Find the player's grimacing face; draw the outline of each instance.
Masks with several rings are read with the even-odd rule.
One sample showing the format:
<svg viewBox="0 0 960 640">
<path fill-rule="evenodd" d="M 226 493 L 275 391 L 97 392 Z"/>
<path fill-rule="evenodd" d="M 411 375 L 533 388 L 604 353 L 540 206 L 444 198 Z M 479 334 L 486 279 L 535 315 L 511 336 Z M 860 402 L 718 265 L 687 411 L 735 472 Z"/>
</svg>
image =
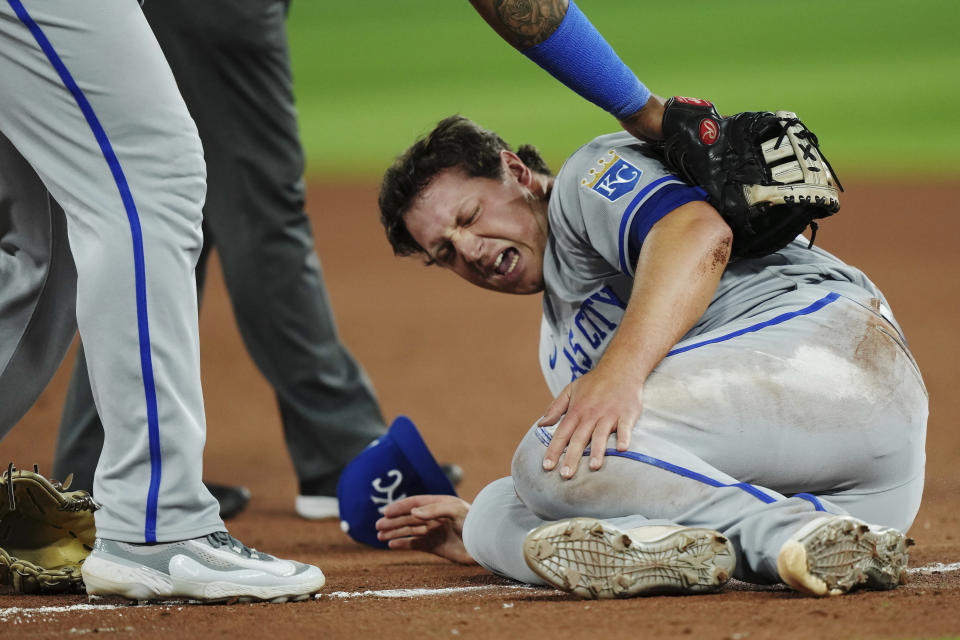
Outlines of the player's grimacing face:
<svg viewBox="0 0 960 640">
<path fill-rule="evenodd" d="M 429 256 L 429 261 L 449 269 L 475 285 L 505 293 L 528 294 L 543 291 L 543 260 L 547 237 L 546 198 L 537 196 L 523 184 L 524 179 L 508 169 L 502 179 L 471 178 L 455 167 L 439 173 L 420 194 L 404 216 L 407 229 Z"/>
</svg>

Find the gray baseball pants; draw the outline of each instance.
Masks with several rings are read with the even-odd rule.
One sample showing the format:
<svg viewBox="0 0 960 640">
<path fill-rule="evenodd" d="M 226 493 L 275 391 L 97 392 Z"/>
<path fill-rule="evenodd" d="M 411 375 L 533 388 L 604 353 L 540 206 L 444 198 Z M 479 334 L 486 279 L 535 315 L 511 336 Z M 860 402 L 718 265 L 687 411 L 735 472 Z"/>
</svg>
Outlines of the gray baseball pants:
<svg viewBox="0 0 960 640">
<path fill-rule="evenodd" d="M 375 395 L 366 375 L 338 337 L 308 219 L 304 212 L 303 155 L 298 135 L 286 32 L 287 0 L 163 0 L 144 4 L 144 11 L 169 62 L 202 140 L 208 171 L 207 199 L 203 209 L 204 246 L 197 272 L 202 284 L 206 259 L 212 249 L 217 249 L 240 333 L 253 360 L 275 391 L 286 441 L 303 494 L 334 495 L 340 471 L 362 449 L 386 431 Z M 54 469 L 59 478 L 72 471 L 77 487 L 89 486 L 100 450 L 102 431 L 91 393 L 83 358 L 77 362 L 63 413 Z"/>
<path fill-rule="evenodd" d="M 881 317 L 879 301 L 850 283 L 825 282 L 782 294 L 755 315 L 684 341 L 655 369 L 644 388 L 644 408 L 627 452 L 615 452 L 615 437 L 611 436 L 603 469 L 591 473 L 584 459 L 575 478 L 563 481 L 557 471 L 545 472 L 540 465 L 555 428 L 531 428 L 519 445 L 512 463 L 512 476 L 492 483 L 475 498 L 462 533 L 468 552 L 490 571 L 529 583 L 543 583 L 526 567 L 520 547 L 529 530 L 547 521 L 582 516 L 601 518 L 623 529 L 650 524 L 675 524 L 716 529 L 728 537 L 737 551 L 737 578 L 758 583 L 779 582 L 775 558 L 786 539 L 808 521 L 826 514 L 850 514 L 871 523 L 907 531 L 918 511 L 923 487 L 928 399 L 919 371 L 892 317 Z"/>
<path fill-rule="evenodd" d="M 165 60 L 138 4 L 130 0 L 5 0 L 0 3 L 0 167 L 0 395 L 0 434 L 4 434 L 19 420 L 47 384 L 77 328 L 85 343 L 93 399 L 103 421 L 105 438 L 94 488 L 104 507 L 96 515 L 98 535 L 129 542 L 174 541 L 222 530 L 217 503 L 201 484 L 205 424 L 200 382 L 194 271 L 202 242 L 201 211 L 205 190 L 205 169 L 198 136 Z"/>
</svg>

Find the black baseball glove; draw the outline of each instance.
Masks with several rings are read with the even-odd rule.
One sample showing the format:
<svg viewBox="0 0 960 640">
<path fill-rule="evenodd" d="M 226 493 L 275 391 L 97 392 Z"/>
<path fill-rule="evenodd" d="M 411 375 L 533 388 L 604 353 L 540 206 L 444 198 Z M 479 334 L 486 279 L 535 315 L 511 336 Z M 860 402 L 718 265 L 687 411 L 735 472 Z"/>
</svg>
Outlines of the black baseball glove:
<svg viewBox="0 0 960 640">
<path fill-rule="evenodd" d="M 662 148 L 667 166 L 687 182 L 704 187 L 712 203 L 733 230 L 732 259 L 758 257 L 773 253 L 784 247 L 808 227 L 812 228 L 811 247 L 817 231 L 816 219 L 827 217 L 839 210 L 839 191 L 843 190 L 827 160 L 820 151 L 817 137 L 791 112 L 746 112 L 727 117 L 721 117 L 710 102 L 694 98 L 674 97 L 667 101 L 663 121 L 664 142 Z"/>
<path fill-rule="evenodd" d="M 11 464 L 0 477 L 0 583 L 10 586 L 18 593 L 55 593 L 84 592 L 84 586 L 81 573 L 81 565 L 91 551 L 96 535 L 93 513 L 99 506 L 86 491 L 68 491 L 66 486 L 48 480 L 35 471 L 18 470 Z"/>
</svg>

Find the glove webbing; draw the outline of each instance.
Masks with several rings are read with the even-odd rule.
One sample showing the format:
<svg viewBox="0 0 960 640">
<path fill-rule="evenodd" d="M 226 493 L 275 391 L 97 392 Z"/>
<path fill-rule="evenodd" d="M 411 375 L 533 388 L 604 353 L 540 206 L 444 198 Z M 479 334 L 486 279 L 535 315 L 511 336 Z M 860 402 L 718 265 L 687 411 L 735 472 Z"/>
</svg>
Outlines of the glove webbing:
<svg viewBox="0 0 960 640">
<path fill-rule="evenodd" d="M 787 132 L 788 128 L 795 125 L 799 126 L 801 130 L 794 133 L 797 138 L 809 140 L 814 148 L 820 153 L 820 158 L 827 167 L 835 182 L 839 191 L 843 192 L 844 190 L 834 170 L 825 155 L 820 151 L 818 137 L 803 124 L 799 118 L 794 117 L 785 120 L 781 120 L 781 132 L 773 148 L 778 149 L 782 143 L 787 137 Z M 803 152 L 803 159 L 810 159 L 815 161 L 817 158 L 810 152 L 811 146 L 806 146 L 800 145 Z M 811 221 L 814 234 L 816 231 L 816 223 Z M 816 167 L 811 167 L 812 170 L 819 171 Z"/>
</svg>

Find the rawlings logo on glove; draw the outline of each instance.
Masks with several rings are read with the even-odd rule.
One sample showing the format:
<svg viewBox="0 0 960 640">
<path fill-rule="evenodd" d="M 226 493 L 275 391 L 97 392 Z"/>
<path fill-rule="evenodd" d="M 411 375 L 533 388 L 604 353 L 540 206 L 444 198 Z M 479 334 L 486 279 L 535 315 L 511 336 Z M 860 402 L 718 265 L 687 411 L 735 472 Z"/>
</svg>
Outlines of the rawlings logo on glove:
<svg viewBox="0 0 960 640">
<path fill-rule="evenodd" d="M 674 97 L 667 101 L 663 121 L 663 150 L 667 166 L 685 180 L 706 189 L 712 203 L 730 226 L 735 236 L 730 258 L 758 257 L 776 252 L 788 244 L 808 227 L 812 227 L 811 248 L 817 231 L 816 220 L 829 216 L 839 210 L 839 192 L 842 188 L 827 160 L 820 151 L 817 137 L 791 112 L 746 112 L 722 118 L 710 102 L 694 98 Z"/>
<path fill-rule="evenodd" d="M 11 463 L 0 478 L 0 582 L 12 587 L 18 593 L 52 593 L 85 592 L 80 567 L 92 549 L 96 536 L 93 512 L 100 507 L 86 491 L 68 491 L 69 479 L 63 484 L 49 481 L 38 473 L 15 469 Z"/>
<path fill-rule="evenodd" d="M 701 142 L 706 145 L 711 145 L 715 143 L 719 136 L 719 126 L 716 121 L 711 118 L 706 118 L 700 121 L 699 136 Z"/>
</svg>

